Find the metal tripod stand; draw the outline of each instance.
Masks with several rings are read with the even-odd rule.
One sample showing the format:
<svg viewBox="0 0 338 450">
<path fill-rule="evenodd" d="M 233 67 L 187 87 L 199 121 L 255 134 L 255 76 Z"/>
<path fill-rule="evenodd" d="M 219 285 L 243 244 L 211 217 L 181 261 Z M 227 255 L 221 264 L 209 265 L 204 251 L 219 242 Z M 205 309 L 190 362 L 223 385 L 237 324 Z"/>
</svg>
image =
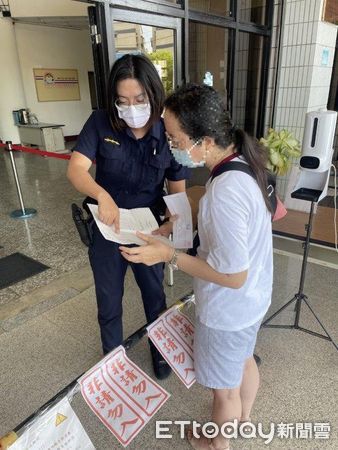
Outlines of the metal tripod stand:
<svg viewBox="0 0 338 450">
<path fill-rule="evenodd" d="M 310 244 L 310 238 L 312 227 L 313 211 L 315 202 L 317 202 L 321 192 L 316 190 L 301 188 L 291 194 L 291 197 L 311 201 L 311 206 L 308 224 L 305 227 L 307 232 L 304 244 L 304 249 L 301 273 L 299 289 L 292 299 L 283 306 L 262 323 L 262 327 L 290 329 L 296 329 L 324 339 L 331 341 L 337 351 L 338 351 L 338 347 L 329 334 L 312 308 L 308 301 L 308 297 L 303 292 L 307 262 Z M 318 333 L 300 326 L 299 323 L 302 301 L 306 304 L 310 311 L 325 333 L 325 335 Z M 269 322 L 273 319 L 293 302 L 296 302 L 295 309 L 295 319 L 293 324 L 289 325 L 280 325 L 270 324 Z"/>
</svg>

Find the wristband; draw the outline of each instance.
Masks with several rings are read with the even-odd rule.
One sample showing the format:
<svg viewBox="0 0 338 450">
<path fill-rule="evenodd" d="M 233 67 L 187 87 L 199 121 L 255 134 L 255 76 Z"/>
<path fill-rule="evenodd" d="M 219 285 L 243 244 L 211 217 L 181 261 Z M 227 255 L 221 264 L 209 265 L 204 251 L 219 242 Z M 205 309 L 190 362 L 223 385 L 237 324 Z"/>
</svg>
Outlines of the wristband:
<svg viewBox="0 0 338 450">
<path fill-rule="evenodd" d="M 179 252 L 175 249 L 174 248 L 174 252 L 172 257 L 168 263 L 172 270 L 177 270 L 179 269 L 178 264 L 178 260 Z"/>
</svg>

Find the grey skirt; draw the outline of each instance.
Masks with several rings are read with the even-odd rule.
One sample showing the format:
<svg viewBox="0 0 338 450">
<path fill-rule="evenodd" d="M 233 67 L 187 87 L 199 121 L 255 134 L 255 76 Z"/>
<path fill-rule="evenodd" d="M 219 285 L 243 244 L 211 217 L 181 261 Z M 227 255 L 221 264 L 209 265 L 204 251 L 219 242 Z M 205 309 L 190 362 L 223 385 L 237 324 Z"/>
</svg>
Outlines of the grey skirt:
<svg viewBox="0 0 338 450">
<path fill-rule="evenodd" d="M 254 349 L 261 320 L 249 327 L 238 331 L 227 331 L 210 328 L 200 322 L 199 318 L 196 317 L 195 325 L 194 344 L 194 362 L 196 379 L 198 383 L 206 387 L 216 389 L 233 389 L 241 386 L 245 362 L 249 358 L 253 355 Z"/>
</svg>

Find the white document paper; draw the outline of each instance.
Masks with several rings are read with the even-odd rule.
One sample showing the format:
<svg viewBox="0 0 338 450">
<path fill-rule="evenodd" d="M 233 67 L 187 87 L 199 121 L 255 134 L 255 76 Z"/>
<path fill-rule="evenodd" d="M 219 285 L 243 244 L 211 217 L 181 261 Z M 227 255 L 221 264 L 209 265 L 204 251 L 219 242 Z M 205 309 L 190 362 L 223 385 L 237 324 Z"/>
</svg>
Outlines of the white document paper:
<svg viewBox="0 0 338 450">
<path fill-rule="evenodd" d="M 125 349 L 121 345 L 110 353 L 78 380 L 83 398 L 91 409 L 107 428 L 111 431 L 121 444 L 125 447 L 130 443 L 170 397 L 170 394 L 153 380 L 126 356 Z"/>
<path fill-rule="evenodd" d="M 96 450 L 66 397 L 58 403 L 35 420 L 33 424 L 24 432 L 14 444 L 10 446 L 10 450 L 27 450 L 54 449 L 63 448 L 69 450 Z"/>
<path fill-rule="evenodd" d="M 193 244 L 193 239 L 192 216 L 191 207 L 189 201 L 185 192 L 164 196 L 164 200 L 171 215 L 178 215 L 178 218 L 174 221 L 173 226 L 173 243 L 175 248 L 183 248 L 185 249 L 192 248 Z"/>
<path fill-rule="evenodd" d="M 113 225 L 108 226 L 99 220 L 98 213 L 98 205 L 88 204 L 88 206 L 102 235 L 108 240 L 125 245 L 130 244 L 145 245 L 145 242 L 136 236 L 136 231 L 139 231 L 162 241 L 168 245 L 173 245 L 170 240 L 162 236 L 151 235 L 152 231 L 158 228 L 158 224 L 154 216 L 149 208 L 144 208 L 126 209 L 120 208 L 120 233 L 116 233 Z"/>
</svg>

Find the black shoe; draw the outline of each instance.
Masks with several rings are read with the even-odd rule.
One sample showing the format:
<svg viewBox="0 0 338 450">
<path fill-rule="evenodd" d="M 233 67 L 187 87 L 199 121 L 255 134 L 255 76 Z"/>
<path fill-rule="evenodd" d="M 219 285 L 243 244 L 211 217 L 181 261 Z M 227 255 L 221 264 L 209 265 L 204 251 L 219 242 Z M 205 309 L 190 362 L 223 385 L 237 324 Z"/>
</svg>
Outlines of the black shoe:
<svg viewBox="0 0 338 450">
<path fill-rule="evenodd" d="M 257 355 L 255 354 L 253 355 L 255 360 L 258 367 L 261 365 L 261 358 Z"/>
<path fill-rule="evenodd" d="M 152 359 L 153 368 L 156 378 L 160 380 L 166 379 L 170 374 L 172 370 L 164 358 L 161 354 L 157 349 L 153 343 L 149 340 L 149 343 Z"/>
</svg>

